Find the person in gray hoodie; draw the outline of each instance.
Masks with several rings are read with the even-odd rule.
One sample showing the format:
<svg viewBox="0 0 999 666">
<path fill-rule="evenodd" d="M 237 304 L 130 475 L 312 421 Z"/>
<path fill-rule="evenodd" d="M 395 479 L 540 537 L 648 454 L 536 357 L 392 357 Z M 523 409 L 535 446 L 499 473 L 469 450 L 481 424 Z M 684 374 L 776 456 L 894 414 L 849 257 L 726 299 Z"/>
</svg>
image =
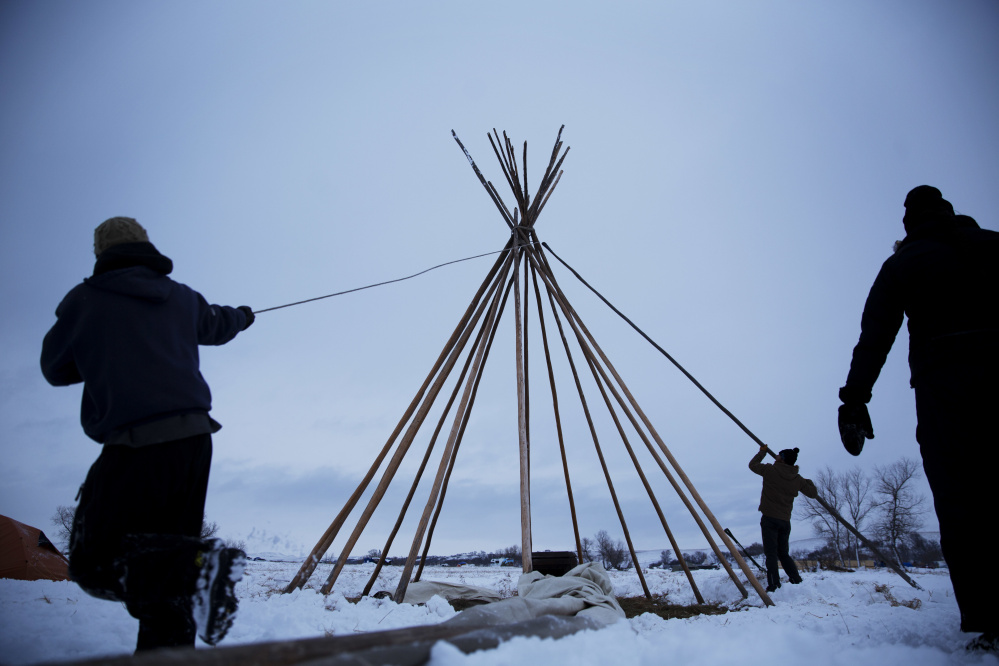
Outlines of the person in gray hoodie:
<svg viewBox="0 0 999 666">
<path fill-rule="evenodd" d="M 749 463 L 750 470 L 764 478 L 759 509 L 762 514 L 761 526 L 768 581 L 767 592 L 772 592 L 781 586 L 778 563 L 783 567 L 791 583 L 798 584 L 802 580 L 794 561 L 789 552 L 789 539 L 794 498 L 800 493 L 811 498 L 817 497 L 817 490 L 813 482 L 799 475 L 796 463 L 799 448 L 781 450 L 773 464 L 761 463 L 768 450 L 764 444 Z"/>
</svg>

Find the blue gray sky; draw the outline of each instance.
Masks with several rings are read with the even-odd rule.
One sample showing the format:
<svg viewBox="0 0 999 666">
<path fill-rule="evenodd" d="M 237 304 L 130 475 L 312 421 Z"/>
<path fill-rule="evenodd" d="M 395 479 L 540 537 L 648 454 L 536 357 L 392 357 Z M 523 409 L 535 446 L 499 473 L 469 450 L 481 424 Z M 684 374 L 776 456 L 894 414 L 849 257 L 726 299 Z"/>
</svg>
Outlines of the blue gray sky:
<svg viewBox="0 0 999 666">
<path fill-rule="evenodd" d="M 877 436 L 858 460 L 843 452 L 836 428 L 837 390 L 845 378 L 867 290 L 901 235 L 902 200 L 910 187 L 930 183 L 987 229 L 999 221 L 999 6 L 989 1 L 504 3 L 186 1 L 166 2 L 3 0 L 0 4 L 0 432 L 0 512 L 46 529 L 57 504 L 69 505 L 99 449 L 78 426 L 80 387 L 52 389 L 37 370 L 40 346 L 62 296 L 92 270 L 92 229 L 110 215 L 135 216 L 176 267 L 173 277 L 199 290 L 211 302 L 261 309 L 408 275 L 437 264 L 502 248 L 509 232 L 449 134 L 453 128 L 512 206 L 485 134 L 494 127 L 529 146 L 529 172 L 540 176 L 560 125 L 569 151 L 563 178 L 536 226 L 540 237 L 668 351 L 771 448 L 799 447 L 802 474 L 880 465 L 918 453 L 903 330 L 869 405 Z M 286 549 L 311 548 L 348 497 L 397 423 L 494 259 L 487 257 L 436 270 L 416 279 L 260 315 L 253 327 L 223 348 L 203 348 L 202 369 L 213 390 L 217 433 L 207 512 L 230 538 L 277 536 Z M 746 544 L 758 540 L 759 479 L 746 466 L 758 447 L 648 344 L 564 271 L 556 273 L 572 301 L 718 519 Z M 498 334 L 432 550 L 440 553 L 499 548 L 520 541 L 512 311 Z M 550 419 L 544 416 L 545 375 L 532 377 L 534 545 L 542 550 L 572 547 L 568 512 Z M 584 425 L 578 415 L 565 418 L 582 533 L 621 535 Z M 603 434 L 636 547 L 669 546 L 609 424 Z M 663 478 L 656 476 L 657 492 L 683 548 L 706 543 Z M 381 547 L 406 490 L 397 482 L 355 550 Z M 559 397 L 569 402 L 572 378 L 563 374 Z M 809 525 L 797 522 L 792 539 L 812 536 Z M 408 535 L 392 553 L 408 551 Z"/>
</svg>

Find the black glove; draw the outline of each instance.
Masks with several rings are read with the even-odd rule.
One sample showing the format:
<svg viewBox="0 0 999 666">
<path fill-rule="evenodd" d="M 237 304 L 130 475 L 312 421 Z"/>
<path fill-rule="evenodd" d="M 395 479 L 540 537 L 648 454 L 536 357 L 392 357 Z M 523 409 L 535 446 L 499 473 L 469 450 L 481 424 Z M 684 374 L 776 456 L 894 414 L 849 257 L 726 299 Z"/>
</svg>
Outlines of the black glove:
<svg viewBox="0 0 999 666">
<path fill-rule="evenodd" d="M 246 322 L 242 330 L 245 330 L 251 326 L 255 320 L 255 316 L 251 308 L 248 306 L 243 305 L 236 308 L 245 314 Z"/>
<path fill-rule="evenodd" d="M 873 439 L 874 435 L 869 413 L 865 403 L 845 403 L 839 407 L 838 416 L 838 424 L 842 442 L 847 451 L 852 455 L 856 456 L 860 455 L 866 439 Z"/>
</svg>

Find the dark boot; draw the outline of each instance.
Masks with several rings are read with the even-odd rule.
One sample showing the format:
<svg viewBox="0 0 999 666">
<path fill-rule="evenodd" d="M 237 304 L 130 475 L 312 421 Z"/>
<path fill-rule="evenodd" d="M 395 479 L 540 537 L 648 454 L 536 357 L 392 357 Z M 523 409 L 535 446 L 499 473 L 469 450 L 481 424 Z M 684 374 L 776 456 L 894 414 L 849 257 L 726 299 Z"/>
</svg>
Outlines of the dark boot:
<svg viewBox="0 0 999 666">
<path fill-rule="evenodd" d="M 237 600 L 234 590 L 236 584 L 242 577 L 246 561 L 245 553 L 240 549 L 226 548 L 223 541 L 219 539 L 210 539 L 206 543 L 210 548 L 198 554 L 197 563 L 200 570 L 195 594 L 192 599 L 192 616 L 197 626 L 198 637 L 210 645 L 215 645 L 222 640 L 232 625 L 237 611 Z"/>
<path fill-rule="evenodd" d="M 968 651 L 990 653 L 995 654 L 999 654 L 999 632 L 995 631 L 987 631 L 967 644 L 966 649 Z"/>
</svg>

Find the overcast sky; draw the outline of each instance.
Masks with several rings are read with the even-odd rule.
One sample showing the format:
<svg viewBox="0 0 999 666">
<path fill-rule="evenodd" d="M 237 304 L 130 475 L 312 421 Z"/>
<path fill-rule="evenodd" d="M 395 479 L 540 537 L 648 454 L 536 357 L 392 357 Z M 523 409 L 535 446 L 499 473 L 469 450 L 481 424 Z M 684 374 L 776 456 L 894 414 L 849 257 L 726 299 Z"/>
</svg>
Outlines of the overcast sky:
<svg viewBox="0 0 999 666">
<path fill-rule="evenodd" d="M 936 185 L 958 210 L 994 230 L 999 222 L 999 4 L 979 1 L 428 3 L 23 1 L 0 1 L 0 397 L 0 512 L 46 530 L 57 505 L 70 505 L 99 449 L 79 428 L 80 387 L 50 388 L 37 368 L 41 342 L 65 293 L 93 270 L 93 227 L 114 214 L 136 217 L 175 266 L 174 276 L 216 303 L 261 309 L 409 275 L 439 263 L 501 249 L 510 234 L 449 133 L 453 128 L 510 205 L 514 205 L 485 135 L 494 127 L 527 148 L 534 187 L 562 123 L 566 173 L 536 225 L 539 235 L 775 450 L 799 446 L 801 474 L 883 465 L 918 453 L 904 329 L 876 386 L 870 408 L 876 434 L 859 460 L 844 453 L 836 430 L 837 391 L 845 379 L 867 291 L 902 230 L 904 194 L 918 184 Z M 282 549 L 311 548 L 346 501 L 403 414 L 493 261 L 492 255 L 436 270 L 412 280 L 259 315 L 254 326 L 224 347 L 202 349 L 202 371 L 212 388 L 218 422 L 207 512 L 227 537 L 280 536 Z M 566 292 L 706 502 L 745 545 L 759 540 L 759 479 L 746 468 L 757 446 L 656 351 L 564 271 L 555 269 Z M 516 400 L 512 308 L 496 339 L 432 548 L 438 554 L 519 543 Z M 565 549 L 573 545 L 540 348 L 531 347 L 534 548 Z M 581 532 L 621 534 L 569 376 L 563 372 L 559 384 Z M 609 423 L 602 437 L 637 548 L 666 548 L 669 544 Z M 357 546 L 354 552 L 383 547 L 435 418 Z M 703 547 L 706 542 L 656 467 L 644 462 L 682 547 Z M 412 519 L 391 551 L 403 556 L 412 537 Z M 810 525 L 796 521 L 792 539 L 811 537 Z M 353 516 L 332 548 L 337 553 L 357 518 Z"/>
</svg>

